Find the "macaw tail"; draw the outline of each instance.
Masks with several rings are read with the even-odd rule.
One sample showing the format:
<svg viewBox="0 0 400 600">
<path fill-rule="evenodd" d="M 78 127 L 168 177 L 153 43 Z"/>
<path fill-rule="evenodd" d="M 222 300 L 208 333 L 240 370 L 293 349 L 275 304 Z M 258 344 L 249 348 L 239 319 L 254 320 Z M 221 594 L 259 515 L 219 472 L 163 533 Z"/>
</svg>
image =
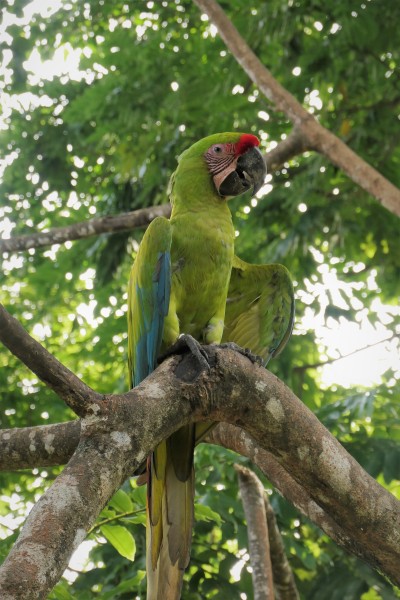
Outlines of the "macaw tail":
<svg viewBox="0 0 400 600">
<path fill-rule="evenodd" d="M 147 600 L 180 600 L 181 591 L 184 572 L 189 562 L 193 523 L 194 503 L 194 475 L 193 462 L 195 427 L 191 424 L 180 429 L 156 448 L 148 462 L 148 491 L 146 532 L 147 536 Z"/>
</svg>

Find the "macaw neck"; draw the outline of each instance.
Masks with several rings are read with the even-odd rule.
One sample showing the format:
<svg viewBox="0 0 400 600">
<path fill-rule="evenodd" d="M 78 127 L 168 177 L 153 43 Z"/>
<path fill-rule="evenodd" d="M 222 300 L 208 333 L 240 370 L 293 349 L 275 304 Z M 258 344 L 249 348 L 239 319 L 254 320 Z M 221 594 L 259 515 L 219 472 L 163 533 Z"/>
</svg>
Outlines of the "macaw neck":
<svg viewBox="0 0 400 600">
<path fill-rule="evenodd" d="M 172 243 L 173 249 L 179 248 L 178 254 L 184 256 L 192 254 L 196 256 L 203 255 L 212 249 L 211 253 L 214 257 L 221 253 L 227 256 L 229 265 L 233 258 L 234 230 L 231 213 L 226 201 L 222 199 L 212 202 L 204 200 L 204 196 L 200 201 L 193 201 L 174 203 L 170 219 L 173 239 Z"/>
<path fill-rule="evenodd" d="M 189 199 L 186 201 L 175 201 L 172 203 L 171 220 L 176 219 L 184 215 L 196 215 L 197 219 L 203 216 L 208 219 L 209 218 L 231 222 L 232 218 L 231 212 L 229 208 L 228 203 L 225 199 L 215 195 L 213 198 L 204 198 L 204 196 L 197 199 Z"/>
<path fill-rule="evenodd" d="M 227 199 L 219 195 L 216 189 L 211 175 L 203 158 L 196 157 L 186 158 L 184 162 L 179 164 L 177 169 L 171 179 L 169 192 L 172 206 L 172 217 L 186 213 L 203 213 L 207 214 L 211 211 L 215 215 L 219 212 L 223 218 L 230 218 L 230 211 L 227 203 Z"/>
</svg>

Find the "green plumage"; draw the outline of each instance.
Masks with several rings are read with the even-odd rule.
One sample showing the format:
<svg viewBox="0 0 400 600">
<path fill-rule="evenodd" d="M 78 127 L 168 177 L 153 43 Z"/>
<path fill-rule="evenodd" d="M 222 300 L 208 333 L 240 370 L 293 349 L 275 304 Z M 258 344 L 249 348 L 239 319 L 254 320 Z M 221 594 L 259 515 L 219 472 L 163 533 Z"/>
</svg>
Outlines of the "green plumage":
<svg viewBox="0 0 400 600">
<path fill-rule="evenodd" d="M 226 306 L 225 324 L 223 341 L 235 341 L 239 346 L 250 349 L 253 353 L 262 357 L 265 365 L 274 356 L 278 355 L 284 347 L 291 333 L 294 316 L 293 288 L 289 272 L 284 266 L 276 264 L 262 265 L 251 265 L 234 256 Z"/>
<path fill-rule="evenodd" d="M 181 155 L 176 172 L 172 177 L 169 191 L 172 208 L 171 220 L 159 218 L 152 223 L 145 234 L 132 270 L 129 288 L 128 308 L 129 360 L 132 384 L 137 384 L 155 368 L 157 355 L 175 342 L 180 334 L 185 333 L 206 344 L 232 341 L 262 356 L 266 361 L 281 350 L 290 335 L 293 318 L 293 293 L 290 278 L 285 268 L 278 265 L 249 265 L 234 256 L 234 231 L 226 197 L 217 192 L 220 186 L 236 195 L 238 189 L 261 185 L 264 173 L 252 175 L 261 160 L 253 148 L 259 144 L 254 136 L 237 133 L 225 133 L 208 137 L 195 144 Z M 148 524 L 147 554 L 148 600 L 174 600 L 179 599 L 183 573 L 189 561 L 193 514 L 193 495 L 194 485 L 193 458 L 194 446 L 205 426 L 190 425 L 181 429 L 156 448 L 149 462 L 148 475 Z"/>
</svg>

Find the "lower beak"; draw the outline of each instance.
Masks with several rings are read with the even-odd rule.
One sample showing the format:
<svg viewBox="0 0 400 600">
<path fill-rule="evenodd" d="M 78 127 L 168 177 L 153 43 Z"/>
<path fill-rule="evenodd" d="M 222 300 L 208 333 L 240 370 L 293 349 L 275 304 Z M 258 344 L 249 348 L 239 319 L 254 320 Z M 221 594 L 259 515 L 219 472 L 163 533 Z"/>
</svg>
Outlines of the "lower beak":
<svg viewBox="0 0 400 600">
<path fill-rule="evenodd" d="M 237 162 L 236 169 L 229 174 L 219 187 L 219 193 L 223 196 L 238 196 L 252 188 L 253 195 L 263 186 L 266 174 L 266 168 L 264 160 L 260 151 L 254 146 L 238 158 Z"/>
</svg>

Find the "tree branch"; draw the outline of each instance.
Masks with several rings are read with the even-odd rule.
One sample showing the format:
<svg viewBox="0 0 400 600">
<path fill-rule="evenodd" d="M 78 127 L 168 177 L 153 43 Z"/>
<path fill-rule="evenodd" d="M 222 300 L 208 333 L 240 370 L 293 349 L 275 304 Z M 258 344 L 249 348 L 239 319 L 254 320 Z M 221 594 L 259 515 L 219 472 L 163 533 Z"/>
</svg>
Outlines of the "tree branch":
<svg viewBox="0 0 400 600">
<path fill-rule="evenodd" d="M 400 190 L 348 147 L 345 143 L 324 127 L 275 79 L 270 72 L 260 61 L 247 44 L 219 5 L 215 0 L 194 0 L 200 9 L 208 15 L 210 19 L 218 29 L 221 37 L 239 64 L 266 97 L 275 105 L 276 109 L 283 112 L 301 133 L 304 139 L 304 145 L 313 149 L 327 157 L 331 162 L 341 169 L 356 183 L 375 198 L 388 210 L 400 217 Z"/>
<path fill-rule="evenodd" d="M 296 586 L 294 576 L 285 552 L 283 541 L 279 530 L 274 512 L 268 498 L 268 494 L 264 491 L 264 502 L 268 529 L 270 548 L 270 553 L 272 560 L 272 565 L 274 584 L 279 600 L 299 600 L 300 597 Z"/>
<path fill-rule="evenodd" d="M 54 228 L 47 232 L 42 232 L 19 236 L 4 240 L 0 240 L 0 253 L 11 252 L 26 250 L 30 248 L 37 248 L 54 244 L 60 244 L 67 241 L 80 239 L 105 233 L 124 231 L 147 226 L 152 220 L 158 216 L 162 216 L 169 217 L 171 208 L 169 204 L 145 208 L 134 211 L 114 216 L 105 216 L 88 220 L 63 227 Z"/>
<path fill-rule="evenodd" d="M 70 459 L 77 447 L 80 435 L 80 420 L 70 422 L 21 428 L 17 428 L 0 430 L 0 471 L 24 469 L 31 469 L 37 467 L 65 465 Z"/>
<path fill-rule="evenodd" d="M 251 459 L 260 469 L 281 495 L 294 505 L 300 512 L 312 521 L 319 527 L 340 546 L 362 559 L 366 560 L 363 554 L 358 552 L 354 538 L 349 533 L 346 526 L 338 519 L 333 516 L 315 496 L 312 492 L 312 488 L 308 488 L 302 485 L 302 481 L 295 478 L 279 460 L 279 456 L 275 456 L 273 452 L 261 447 L 254 439 L 243 430 L 225 423 L 221 423 L 207 435 L 206 441 L 231 449 Z"/>
<path fill-rule="evenodd" d="M 286 162 L 292 158 L 313 148 L 307 146 L 306 141 L 300 130 L 295 127 L 288 136 L 287 138 L 282 141 L 274 148 L 269 151 L 264 157 L 268 172 L 276 170 Z"/>
<path fill-rule="evenodd" d="M 289 501 L 304 515 L 309 518 L 339 544 L 352 551 L 343 541 L 346 537 L 342 528 L 320 507 L 312 500 L 310 496 L 287 472 L 277 461 L 272 454 L 262 449 L 245 431 L 226 423 L 219 423 L 207 436 L 204 441 L 222 446 L 235 451 L 253 461 L 271 482 L 280 494 Z M 78 445 L 81 425 L 79 420 L 71 422 L 42 426 L 0 430 L 0 471 L 62 465 L 67 463 Z"/>
<path fill-rule="evenodd" d="M 345 354 L 341 354 L 339 357 L 335 358 L 328 359 L 314 363 L 309 363 L 302 365 L 298 365 L 293 367 L 293 371 L 300 372 L 305 371 L 309 369 L 314 369 L 328 365 L 347 358 L 353 355 L 364 351 L 384 343 L 392 341 L 394 339 L 400 339 L 400 334 L 394 333 L 386 338 L 373 343 L 368 345 L 363 346 Z"/>
<path fill-rule="evenodd" d="M 32 248 L 38 248 L 107 233 L 112 233 L 130 230 L 147 226 L 157 216 L 170 217 L 171 208 L 169 204 L 159 205 L 113 216 L 108 216 L 91 219 L 64 227 L 53 228 L 46 232 L 35 233 L 26 235 L 16 236 L 9 239 L 0 240 L 0 254 L 22 251 Z M 288 137 L 267 153 L 264 157 L 268 172 L 274 171 L 291 158 L 309 149 L 304 144 L 304 138 L 295 128 Z"/>
<path fill-rule="evenodd" d="M 240 493 L 247 524 L 249 550 L 250 560 L 252 568 L 252 576 L 254 595 L 254 600 L 273 600 L 275 599 L 269 541 L 269 536 L 264 501 L 264 489 L 258 477 L 250 470 L 240 465 L 234 465 L 238 475 Z"/>
<path fill-rule="evenodd" d="M 292 392 L 273 375 L 236 352 L 212 346 L 203 346 L 212 367 L 210 372 L 199 372 L 198 364 L 191 355 L 170 358 L 136 388 L 127 394 L 110 395 L 99 405 L 100 411 L 83 419 L 81 441 L 70 463 L 31 513 L 20 537 L 2 569 L 0 577 L 0 598 L 43 598 L 62 574 L 69 557 L 88 529 L 92 527 L 101 508 L 126 477 L 134 472 L 153 448 L 178 428 L 192 421 L 202 420 L 227 422 L 245 429 L 260 449 L 270 453 L 284 470 L 315 503 L 310 510 L 323 511 L 335 523 L 340 523 L 342 535 L 335 534 L 339 543 L 399 584 L 400 536 L 400 503 L 365 472 Z M 71 379 L 71 386 L 80 388 L 76 380 Z"/>
<path fill-rule="evenodd" d="M 98 410 L 97 404 L 101 401 L 101 395 L 95 392 L 62 364 L 39 343 L 30 336 L 15 318 L 7 312 L 4 306 L 0 304 L 0 341 L 65 402 L 77 415 L 82 416 Z"/>
<path fill-rule="evenodd" d="M 39 500 L 30 513 L 19 537 L 12 550 L 0 569 L 0 597 L 5 600 L 31 600 L 44 599 L 60 578 L 67 565 L 72 553 L 84 539 L 88 530 L 108 500 L 120 486 L 129 473 L 127 469 L 128 462 L 126 454 L 130 438 L 118 437 L 118 431 L 114 431 L 114 437 L 109 434 L 101 434 L 97 426 L 96 438 L 83 439 L 72 459 L 45 494 Z"/>
</svg>

